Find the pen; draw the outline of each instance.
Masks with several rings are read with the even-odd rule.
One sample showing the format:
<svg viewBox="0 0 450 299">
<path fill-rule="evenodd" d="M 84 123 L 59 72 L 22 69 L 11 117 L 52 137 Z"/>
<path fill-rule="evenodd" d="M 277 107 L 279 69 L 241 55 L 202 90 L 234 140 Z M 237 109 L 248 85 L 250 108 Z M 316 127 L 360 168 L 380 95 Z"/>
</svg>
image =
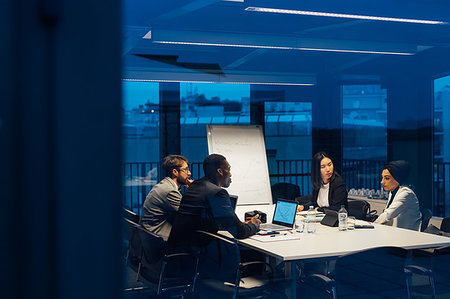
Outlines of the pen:
<svg viewBox="0 0 450 299">
<path fill-rule="evenodd" d="M 270 235 L 279 234 L 279 232 L 275 231 L 269 231 L 265 234 Z"/>
</svg>

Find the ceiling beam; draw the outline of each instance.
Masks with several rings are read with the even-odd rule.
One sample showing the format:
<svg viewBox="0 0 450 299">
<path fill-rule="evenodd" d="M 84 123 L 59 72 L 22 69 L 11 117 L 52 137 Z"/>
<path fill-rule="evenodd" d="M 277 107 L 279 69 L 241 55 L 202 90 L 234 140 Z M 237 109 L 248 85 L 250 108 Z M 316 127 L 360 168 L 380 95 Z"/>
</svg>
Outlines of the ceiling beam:
<svg viewBox="0 0 450 299">
<path fill-rule="evenodd" d="M 316 83 L 316 76 L 313 74 L 293 73 L 265 72 L 224 71 L 225 75 L 212 74 L 197 72 L 193 70 L 178 68 L 152 68 L 130 67 L 124 70 L 123 78 L 126 80 L 149 81 L 162 82 L 177 82 L 222 83 L 251 84 L 278 85 L 287 85 L 314 86 Z"/>
</svg>

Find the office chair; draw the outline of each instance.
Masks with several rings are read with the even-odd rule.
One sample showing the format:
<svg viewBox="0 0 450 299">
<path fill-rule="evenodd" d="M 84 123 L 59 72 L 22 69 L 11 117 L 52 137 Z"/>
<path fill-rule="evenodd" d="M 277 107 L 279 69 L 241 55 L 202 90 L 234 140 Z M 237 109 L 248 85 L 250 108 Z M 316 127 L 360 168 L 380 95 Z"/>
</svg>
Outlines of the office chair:
<svg viewBox="0 0 450 299">
<path fill-rule="evenodd" d="M 413 257 L 407 266 L 405 266 L 405 273 L 407 276 L 408 290 L 412 297 L 425 296 L 433 298 L 436 298 L 436 289 L 435 284 L 441 282 L 446 283 L 448 279 L 448 265 L 450 262 L 450 247 L 437 247 L 439 248 L 421 249 L 417 249 L 413 251 Z M 447 217 L 442 220 L 440 230 L 431 225 L 427 226 L 426 232 L 441 235 L 447 235 L 450 231 L 450 217 Z"/>
<path fill-rule="evenodd" d="M 422 221 L 420 229 L 421 232 L 426 231 L 424 230 L 428 227 L 430 219 L 432 218 L 432 212 L 430 209 L 426 208 L 422 208 L 421 211 L 422 217 Z"/>
<path fill-rule="evenodd" d="M 124 230 L 126 251 L 125 262 L 125 266 L 130 266 L 136 270 L 139 263 L 140 256 L 142 255 L 141 251 L 142 247 L 138 234 L 138 230 L 139 224 L 132 221 L 124 217 L 124 223 L 125 225 Z"/>
<path fill-rule="evenodd" d="M 123 217 L 135 223 L 139 223 L 140 219 L 139 215 L 138 215 L 132 211 L 126 208 L 123 208 Z"/>
<path fill-rule="evenodd" d="M 408 296 L 405 280 L 404 264 L 408 255 L 406 250 L 396 247 L 380 247 L 342 256 L 338 258 L 336 265 L 336 273 L 335 277 L 336 283 L 336 291 L 339 296 L 357 296 L 362 294 L 366 297 L 377 298 L 375 297 L 404 298 Z"/>
<path fill-rule="evenodd" d="M 155 289 L 157 295 L 165 294 L 169 292 L 183 296 L 187 294 L 191 294 L 194 290 L 198 272 L 198 264 L 199 258 L 197 254 L 189 251 L 178 252 L 169 250 L 167 243 L 159 236 L 139 226 L 138 233 L 142 248 L 137 273 L 137 278 L 142 281 L 150 287 Z"/>
<path fill-rule="evenodd" d="M 370 211 L 370 204 L 365 200 L 356 200 L 349 199 L 348 202 L 348 214 L 351 216 L 355 216 L 356 219 L 372 222 L 376 219 L 377 216 L 375 215 L 376 211 L 374 210 Z"/>
<path fill-rule="evenodd" d="M 226 237 L 221 235 L 203 231 L 197 231 L 198 237 L 206 242 L 201 251 L 201 256 L 199 269 L 199 278 L 196 292 L 200 298 L 233 298 L 253 296 L 266 296 L 270 294 L 271 279 L 273 272 L 269 264 L 262 261 L 254 261 L 245 263 L 241 263 L 238 243 L 236 239 Z M 255 266 L 260 264 L 260 272 L 244 278 L 242 274 L 249 267 Z"/>
<path fill-rule="evenodd" d="M 146 292 L 150 290 L 148 286 L 139 281 L 139 277 L 136 273 L 139 266 L 142 253 L 142 248 L 139 236 L 138 231 L 139 224 L 136 223 L 126 218 L 123 218 L 124 222 L 124 243 L 126 255 L 125 256 L 125 285 L 124 292 L 127 293 L 141 292 Z"/>
<path fill-rule="evenodd" d="M 440 230 L 447 233 L 450 233 L 450 217 L 444 217 L 442 221 L 440 226 Z"/>
<path fill-rule="evenodd" d="M 302 296 L 300 297 L 310 298 L 314 297 L 319 298 L 325 297 L 326 298 L 330 297 L 334 299 L 338 298 L 337 297 L 336 292 L 336 285 L 335 280 L 332 275 L 328 275 L 317 273 L 312 273 L 314 274 L 309 274 L 302 278 L 300 278 L 300 285 L 299 283 L 300 289 L 296 292 Z"/>
<path fill-rule="evenodd" d="M 272 192 L 272 197 L 273 203 L 277 202 L 278 198 L 281 198 L 293 201 L 298 197 L 300 196 L 300 187 L 296 185 L 295 184 L 282 182 L 283 183 L 278 183 L 274 184 L 271 188 Z"/>
</svg>

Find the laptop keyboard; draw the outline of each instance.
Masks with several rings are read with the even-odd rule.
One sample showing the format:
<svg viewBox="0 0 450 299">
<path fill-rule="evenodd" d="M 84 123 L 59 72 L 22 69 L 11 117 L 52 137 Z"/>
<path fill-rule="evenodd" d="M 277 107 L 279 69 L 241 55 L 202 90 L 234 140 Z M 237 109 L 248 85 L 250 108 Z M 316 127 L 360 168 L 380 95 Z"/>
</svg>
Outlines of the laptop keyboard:
<svg viewBox="0 0 450 299">
<path fill-rule="evenodd" d="M 290 228 L 285 226 L 269 223 L 265 223 L 267 224 L 261 224 L 260 229 L 268 231 L 273 230 L 288 230 L 292 228 Z"/>
</svg>

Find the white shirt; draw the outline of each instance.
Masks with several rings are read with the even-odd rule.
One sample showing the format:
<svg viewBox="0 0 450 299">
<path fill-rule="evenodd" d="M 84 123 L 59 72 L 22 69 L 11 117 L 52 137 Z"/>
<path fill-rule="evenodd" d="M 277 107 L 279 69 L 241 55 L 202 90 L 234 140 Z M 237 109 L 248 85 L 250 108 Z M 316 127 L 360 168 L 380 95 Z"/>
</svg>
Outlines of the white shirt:
<svg viewBox="0 0 450 299">
<path fill-rule="evenodd" d="M 329 207 L 329 202 L 328 198 L 329 192 L 329 188 L 330 184 L 328 182 L 327 184 L 323 184 L 319 190 L 318 196 L 317 203 L 319 207 Z"/>
</svg>

